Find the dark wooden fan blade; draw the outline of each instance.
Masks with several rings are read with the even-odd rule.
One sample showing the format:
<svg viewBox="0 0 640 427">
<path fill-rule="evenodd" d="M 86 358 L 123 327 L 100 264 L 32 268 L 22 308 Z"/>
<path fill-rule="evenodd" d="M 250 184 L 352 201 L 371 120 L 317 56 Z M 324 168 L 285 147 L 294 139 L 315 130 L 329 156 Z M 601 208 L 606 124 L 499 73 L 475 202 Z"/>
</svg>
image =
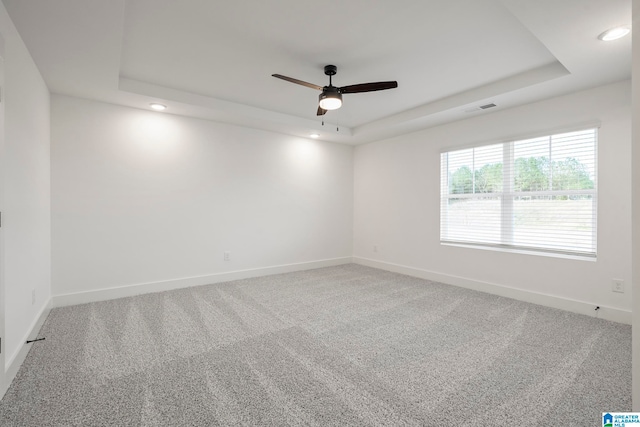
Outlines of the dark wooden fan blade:
<svg viewBox="0 0 640 427">
<path fill-rule="evenodd" d="M 280 79 L 308 87 L 314 89 L 319 90 L 323 90 L 323 87 L 321 86 L 306 82 L 293 78 L 285 76 L 278 74 L 272 74 L 272 76 Z"/>
<path fill-rule="evenodd" d="M 386 81 L 384 82 L 377 82 L 358 84 L 346 86 L 339 88 L 339 92 L 344 94 L 347 93 L 356 93 L 376 91 L 390 89 L 399 87 L 397 81 Z"/>
<path fill-rule="evenodd" d="M 324 109 L 320 107 L 318 107 L 317 112 L 317 116 L 325 115 L 327 111 L 327 110 Z"/>
</svg>

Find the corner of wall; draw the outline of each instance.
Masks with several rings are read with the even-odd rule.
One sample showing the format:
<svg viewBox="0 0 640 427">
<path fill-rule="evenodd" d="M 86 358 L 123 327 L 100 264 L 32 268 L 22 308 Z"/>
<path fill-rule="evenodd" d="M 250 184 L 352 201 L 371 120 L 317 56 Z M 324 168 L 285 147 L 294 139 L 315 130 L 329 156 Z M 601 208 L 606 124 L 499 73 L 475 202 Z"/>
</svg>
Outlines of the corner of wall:
<svg viewBox="0 0 640 427">
<path fill-rule="evenodd" d="M 19 347 L 7 360 L 4 367 L 5 373 L 5 379 L 4 388 L 0 390 L 0 400 L 4 396 L 25 360 L 30 350 L 32 344 L 26 344 L 26 341 L 35 339 L 38 335 L 52 308 L 52 297 L 47 300 L 30 326 L 28 331 L 22 341 L 23 345 Z"/>
</svg>

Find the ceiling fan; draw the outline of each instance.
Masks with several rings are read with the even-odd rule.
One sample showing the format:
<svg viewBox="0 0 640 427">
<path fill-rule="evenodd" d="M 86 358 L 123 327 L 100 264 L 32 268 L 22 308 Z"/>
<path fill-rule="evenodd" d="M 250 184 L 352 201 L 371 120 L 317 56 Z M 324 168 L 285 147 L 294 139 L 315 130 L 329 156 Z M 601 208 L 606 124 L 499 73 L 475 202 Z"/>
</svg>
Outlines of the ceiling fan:
<svg viewBox="0 0 640 427">
<path fill-rule="evenodd" d="M 334 110 L 340 108 L 342 104 L 342 94 L 369 92 L 390 89 L 399 87 L 397 81 L 391 81 L 364 83 L 338 87 L 332 85 L 332 76 L 336 74 L 338 68 L 334 65 L 326 65 L 324 68 L 324 73 L 329 76 L 329 85 L 324 87 L 289 77 L 278 74 L 272 74 L 272 76 L 281 79 L 308 87 L 314 89 L 322 91 L 319 97 L 319 105 L 317 111 L 318 116 L 324 115 L 329 110 Z"/>
</svg>

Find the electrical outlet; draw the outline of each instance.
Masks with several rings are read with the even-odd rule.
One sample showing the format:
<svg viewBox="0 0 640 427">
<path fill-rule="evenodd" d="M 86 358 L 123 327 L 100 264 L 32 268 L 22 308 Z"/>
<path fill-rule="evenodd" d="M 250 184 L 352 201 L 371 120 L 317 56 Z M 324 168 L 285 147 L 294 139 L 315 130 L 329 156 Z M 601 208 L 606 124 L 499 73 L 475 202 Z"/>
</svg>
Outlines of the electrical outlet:
<svg viewBox="0 0 640 427">
<path fill-rule="evenodd" d="M 32 289 L 32 305 L 34 305 L 36 301 L 36 293 L 35 289 Z"/>
<path fill-rule="evenodd" d="M 224 261 L 230 261 L 230 251 L 225 251 L 224 254 Z"/>
<path fill-rule="evenodd" d="M 620 279 L 612 279 L 612 292 L 623 293 L 624 293 L 624 281 Z"/>
</svg>

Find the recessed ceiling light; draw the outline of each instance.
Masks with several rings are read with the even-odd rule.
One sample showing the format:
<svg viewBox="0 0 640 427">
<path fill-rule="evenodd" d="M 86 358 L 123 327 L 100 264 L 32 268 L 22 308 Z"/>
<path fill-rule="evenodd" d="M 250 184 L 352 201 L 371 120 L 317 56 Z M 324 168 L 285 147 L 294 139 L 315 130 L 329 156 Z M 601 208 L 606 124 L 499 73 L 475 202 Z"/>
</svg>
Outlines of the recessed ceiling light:
<svg viewBox="0 0 640 427">
<path fill-rule="evenodd" d="M 622 26 L 618 27 L 612 28 L 604 32 L 598 36 L 598 39 L 605 41 L 610 41 L 618 39 L 623 37 L 630 33 L 631 30 L 629 26 Z"/>
<path fill-rule="evenodd" d="M 312 138 L 316 139 L 320 137 L 320 134 L 316 133 L 311 133 L 313 134 L 308 135 Z"/>
<path fill-rule="evenodd" d="M 167 108 L 165 105 L 157 103 L 151 103 L 150 106 L 153 109 L 157 111 L 162 111 L 166 109 Z"/>
</svg>

